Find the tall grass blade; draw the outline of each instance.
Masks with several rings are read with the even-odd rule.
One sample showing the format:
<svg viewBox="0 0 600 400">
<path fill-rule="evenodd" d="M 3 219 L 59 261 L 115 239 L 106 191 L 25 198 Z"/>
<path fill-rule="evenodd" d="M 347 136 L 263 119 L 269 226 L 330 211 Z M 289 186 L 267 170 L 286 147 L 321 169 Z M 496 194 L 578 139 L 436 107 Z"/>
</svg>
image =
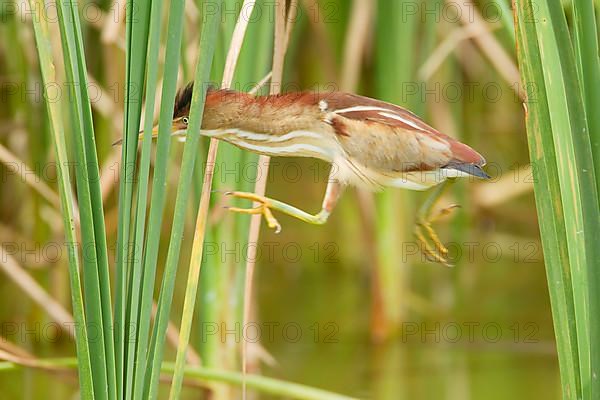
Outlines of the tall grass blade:
<svg viewBox="0 0 600 400">
<path fill-rule="evenodd" d="M 204 15 L 203 36 L 201 42 L 202 49 L 206 50 L 207 54 L 200 53 L 199 57 L 207 57 L 199 59 L 196 77 L 200 79 L 194 87 L 192 105 L 198 114 L 195 123 L 186 140 L 183 163 L 178 187 L 168 252 L 159 299 L 148 359 L 150 367 L 146 372 L 143 398 L 155 399 L 157 395 L 159 374 L 164 354 L 164 343 L 172 300 L 183 232 L 187 201 L 189 196 L 199 140 L 199 131 L 201 124 L 201 119 L 207 88 L 206 81 L 208 80 L 212 58 L 214 37 L 216 33 L 214 25 L 219 19 L 221 8 L 221 1 L 210 3 L 212 9 Z M 161 146 L 161 129 L 165 131 L 170 126 L 174 97 L 167 102 L 169 110 L 165 109 L 165 91 L 167 87 L 167 79 L 170 79 L 168 66 L 170 46 L 180 47 L 183 6 L 171 4 L 169 28 L 175 30 L 169 37 L 167 47 L 167 64 L 165 68 L 165 84 L 163 88 L 163 99 L 159 124 L 159 142 L 157 146 Z M 164 142 L 168 142 L 169 138 L 168 132 L 164 132 L 162 138 Z M 176 65 L 172 65 L 172 70 L 170 74 L 176 77 Z M 149 291 L 143 295 L 151 296 L 153 292 Z"/>
<path fill-rule="evenodd" d="M 144 375 L 143 383 L 136 378 L 136 398 L 154 398 L 149 395 L 149 380 L 151 376 L 157 378 L 159 371 L 152 369 L 161 366 L 155 361 L 154 347 L 151 343 L 147 353 L 144 345 L 151 313 L 151 300 L 153 295 L 158 256 L 160 234 L 166 197 L 166 190 L 167 166 L 171 140 L 171 125 L 177 85 L 177 76 L 180 57 L 181 42 L 183 26 L 183 14 L 184 4 L 180 2 L 171 2 L 169 9 L 169 18 L 162 91 L 158 130 L 158 138 L 156 142 L 156 161 L 154 165 L 153 187 L 150 206 L 150 213 L 147 228 L 148 233 L 145 245 L 143 265 L 142 302 L 146 308 L 140 310 L 139 329 L 139 342 L 138 347 L 140 352 L 137 357 L 145 357 L 147 368 L 139 372 Z M 178 257 L 181 238 L 175 241 L 171 240 L 169 244 L 169 253 L 167 264 L 174 262 L 172 257 Z M 171 246 L 177 247 L 176 255 L 172 253 Z M 138 397 L 140 387 L 143 387 L 143 394 Z M 160 307 L 155 319 L 160 317 Z M 178 227 L 174 223 L 173 230 Z"/>
<path fill-rule="evenodd" d="M 596 11 L 592 0 L 583 0 L 573 2 L 575 58 L 583 100 L 587 125 L 586 132 L 589 136 L 589 143 L 582 138 L 578 139 L 582 146 L 590 146 L 592 160 L 588 160 L 586 166 L 593 165 L 596 185 L 596 204 L 600 195 L 600 111 L 600 66 L 598 32 L 595 16 Z M 598 258 L 594 258 L 596 262 L 588 265 L 585 285 L 589 295 L 590 335 L 590 348 L 592 396 L 600 396 L 600 334 L 600 322 L 596 317 L 600 311 L 600 272 L 597 267 Z M 590 192 L 588 196 L 590 204 L 593 196 Z M 591 184 L 588 176 L 584 185 Z M 600 215 L 600 211 L 597 207 L 596 216 Z M 597 225 L 589 228 L 596 229 Z M 590 235 L 587 240 L 591 240 Z M 585 154 L 586 158 L 590 156 Z"/>
<path fill-rule="evenodd" d="M 568 251 L 562 201 L 560 195 L 559 179 L 546 90 L 543 84 L 543 73 L 539 46 L 537 42 L 536 27 L 528 19 L 532 10 L 527 1 L 516 2 L 515 14 L 519 60 L 523 86 L 527 96 L 525 103 L 527 130 L 531 161 L 535 168 L 535 195 L 540 224 L 541 235 L 554 324 L 563 392 L 564 398 L 570 399 L 581 398 L 581 381 L 579 371 L 579 354 L 573 294 L 573 284 L 568 259 Z"/>
<path fill-rule="evenodd" d="M 220 11 L 204 16 L 198 52 L 198 57 L 195 75 L 195 82 L 190 109 L 189 123 L 175 208 L 174 229 L 178 225 L 183 232 L 184 219 L 187 200 L 189 196 L 200 137 L 200 131 L 207 87 L 204 83 L 208 80 L 213 59 L 220 17 Z M 212 180 L 212 173 L 214 166 L 214 160 L 209 159 L 207 163 L 207 170 L 205 174 L 197 219 L 196 232 L 194 237 L 179 338 L 174 374 L 169 397 L 174 400 L 180 398 L 187 349 L 190 335 L 202 259 L 202 255 Z M 166 269 L 162 287 L 170 291 L 161 292 L 161 302 L 159 306 L 164 308 L 159 312 L 162 319 L 157 318 L 156 336 L 158 345 L 162 344 L 166 332 L 171 301 L 166 297 L 172 294 L 177 263 L 166 265 L 174 270 L 170 275 Z M 236 66 L 234 60 L 231 69 Z M 172 283 L 166 280 L 172 278 Z"/>
<path fill-rule="evenodd" d="M 158 74 L 158 55 L 163 1 L 158 0 L 148 4 L 134 3 L 134 8 L 144 7 L 144 12 L 136 13 L 135 18 L 131 18 L 131 33 L 128 46 L 130 54 L 129 64 L 128 87 L 135 88 L 143 88 L 145 73 L 147 73 L 146 102 L 146 111 L 144 123 L 144 135 L 141 154 L 136 179 L 132 179 L 134 161 L 128 162 L 131 177 L 126 184 L 133 186 L 134 182 L 138 183 L 133 235 L 130 240 L 131 244 L 125 247 L 131 255 L 131 259 L 124 260 L 127 266 L 122 272 L 126 283 L 126 302 L 123 335 L 130 339 L 123 344 L 126 348 L 124 392 L 127 398 L 139 398 L 143 390 L 143 379 L 145 372 L 152 295 L 141 298 L 142 289 L 148 289 L 142 285 L 144 274 L 142 267 L 146 216 L 152 135 L 153 115 L 156 93 L 156 85 Z M 127 151 L 128 158 L 135 160 L 138 148 L 138 137 L 142 90 L 132 91 L 130 99 L 131 105 L 127 108 L 127 128 L 131 139 Z M 123 229 L 129 234 L 129 219 Z M 129 211 L 122 218 L 130 218 Z M 128 192 L 134 189 L 127 187 Z"/>
<path fill-rule="evenodd" d="M 586 114 L 594 161 L 597 189 L 600 193 L 600 111 L 600 67 L 598 31 L 595 16 L 598 12 L 592 0 L 573 1 L 573 9 L 575 48 L 576 61 L 583 94 L 584 104 L 587 112 Z M 594 353 L 593 358 L 600 358 L 600 353 Z"/>
<path fill-rule="evenodd" d="M 554 310 L 557 321 L 575 321 L 578 364 L 582 398 L 590 399 L 599 394 L 597 372 L 599 359 L 594 356 L 598 342 L 598 322 L 596 316 L 600 312 L 598 301 L 598 278 L 595 265 L 600 257 L 600 249 L 594 242 L 594 237 L 600 230 L 600 222 L 598 218 L 598 197 L 587 115 L 590 111 L 585 109 L 580 81 L 577 69 L 577 61 L 563 9 L 560 3 L 547 1 L 535 2 L 535 9 L 531 1 L 517 3 L 520 19 L 519 26 L 523 48 L 520 52 L 522 69 L 528 74 L 536 94 L 543 90 L 547 102 L 536 107 L 537 126 L 530 122 L 528 129 L 551 128 L 541 133 L 529 132 L 529 138 L 533 140 L 532 151 L 541 148 L 544 153 L 545 160 L 542 166 L 548 171 L 548 180 L 556 170 L 560 198 L 549 196 L 554 192 L 549 192 L 541 199 L 539 193 L 546 188 L 538 183 L 538 200 L 551 203 L 556 214 L 562 207 L 568 256 L 568 260 L 560 259 L 562 252 L 551 252 L 557 259 L 547 260 L 548 276 L 561 277 L 556 269 L 568 264 L 572 280 L 573 310 L 568 298 L 562 309 L 555 304 Z M 570 352 L 561 356 L 563 374 L 572 372 L 569 358 L 574 356 L 574 340 L 560 338 L 559 351 Z M 561 228 L 557 217 L 542 228 L 542 233 L 551 236 L 543 239 L 548 245 L 550 239 L 561 239 L 553 231 Z M 568 289 L 558 287 L 553 283 L 551 287 L 557 299 L 568 294 Z M 562 377 L 569 385 L 566 390 L 572 393 L 573 377 Z M 549 159 L 550 150 L 550 142 L 553 146 L 555 158 Z M 552 143 L 549 139 L 535 140 L 551 133 Z M 525 11 L 529 12 L 529 19 L 523 19 Z M 571 315 L 562 315 L 574 311 Z"/>
<path fill-rule="evenodd" d="M 98 337 L 90 341 L 90 357 L 94 381 L 94 391 L 97 398 L 116 398 L 116 376 L 114 354 L 114 345 L 112 329 L 112 308 L 110 296 L 110 283 L 108 273 L 108 262 L 102 201 L 99 183 L 99 171 L 94 139 L 94 133 L 90 102 L 87 87 L 87 74 L 77 4 L 58 2 L 57 7 L 66 74 L 69 83 L 70 113 L 74 135 L 76 161 L 75 166 L 80 215 L 83 257 L 84 294 L 87 322 L 89 326 L 93 326 L 98 333 Z"/>
<path fill-rule="evenodd" d="M 68 167 L 69 163 L 64 135 L 65 131 L 62 119 L 61 108 L 61 102 L 47 100 L 46 105 L 50 122 L 50 129 L 53 137 L 55 154 L 57 162 L 56 166 L 67 246 L 69 267 L 69 275 L 73 313 L 75 324 L 75 337 L 77 352 L 77 363 L 79 375 L 79 384 L 82 397 L 88 399 L 94 399 L 93 377 L 91 369 L 87 327 L 84 312 L 83 298 L 81 290 L 80 263 L 77 247 L 76 222 L 75 224 L 74 205 L 71 189 L 71 180 Z M 51 41 L 46 18 L 32 18 L 43 83 L 46 91 L 57 81 L 51 47 Z M 44 5 L 41 0 L 29 0 L 31 9 L 44 10 Z M 45 99 L 50 99 L 54 98 L 52 94 L 46 93 Z"/>
<path fill-rule="evenodd" d="M 124 133 L 121 157 L 119 192 L 117 243 L 116 247 L 115 343 L 119 398 L 124 397 L 127 389 L 130 396 L 132 386 L 133 362 L 127 363 L 127 358 L 135 357 L 135 351 L 131 349 L 138 341 L 124 339 L 136 337 L 129 332 L 130 327 L 139 328 L 138 323 L 130 324 L 128 318 L 132 309 L 138 309 L 127 302 L 128 294 L 129 276 L 134 262 L 141 263 L 141 248 L 143 244 L 143 232 L 136 231 L 132 238 L 130 229 L 135 167 L 137 157 L 139 124 L 141 111 L 146 63 L 146 50 L 148 39 L 148 19 L 150 8 L 147 1 L 127 0 L 125 68 Z M 147 186 L 147 178 L 145 182 L 140 183 L 140 192 Z M 162 6 L 162 1 L 154 1 L 153 7 Z M 156 66 L 157 62 L 148 64 L 148 69 Z"/>
<path fill-rule="evenodd" d="M 573 275 L 575 308 L 579 349 L 579 359 L 583 398 L 594 398 L 594 393 L 599 393 L 595 387 L 600 381 L 592 375 L 598 376 L 597 365 L 600 360 L 592 358 L 591 349 L 599 344 L 590 336 L 591 326 L 600 323 L 595 317 L 592 322 L 590 316 L 598 315 L 597 295 L 598 283 L 594 266 L 600 258 L 600 248 L 595 244 L 593 239 L 600 230 L 600 221 L 598 217 L 598 199 L 589 132 L 586 121 L 586 114 L 580 92 L 581 82 L 577 80 L 576 64 L 565 17 L 561 4 L 553 2 L 539 2 L 539 16 L 536 20 L 536 31 L 541 52 L 541 61 L 546 67 L 544 71 L 544 83 L 549 90 L 548 101 L 552 130 L 554 134 L 561 192 L 564 208 L 570 263 Z"/>
</svg>

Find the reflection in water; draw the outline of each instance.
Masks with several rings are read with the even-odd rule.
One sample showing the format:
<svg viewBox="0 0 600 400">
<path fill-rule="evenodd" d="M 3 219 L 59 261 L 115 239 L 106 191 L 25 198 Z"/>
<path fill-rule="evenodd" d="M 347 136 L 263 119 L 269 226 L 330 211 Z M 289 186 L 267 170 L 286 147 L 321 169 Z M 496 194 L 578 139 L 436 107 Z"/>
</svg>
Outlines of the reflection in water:
<svg viewBox="0 0 600 400">
<path fill-rule="evenodd" d="M 346 268 L 330 268 L 325 271 L 312 266 L 305 268 L 288 265 L 280 268 L 272 266 L 260 269 L 256 282 L 259 299 L 260 321 L 280 324 L 295 323 L 302 328 L 303 334 L 298 339 L 276 334 L 264 342 L 264 347 L 277 359 L 278 365 L 262 370 L 266 375 L 306 384 L 361 398 L 382 400 L 413 399 L 487 399 L 529 398 L 560 399 L 560 383 L 547 302 L 541 301 L 533 307 L 538 313 L 525 318 L 521 310 L 513 308 L 509 298 L 500 313 L 496 308 L 499 302 L 467 302 L 455 313 L 465 322 L 455 322 L 452 315 L 445 315 L 446 323 L 441 318 L 412 316 L 416 322 L 405 322 L 402 331 L 394 339 L 382 344 L 371 344 L 368 330 L 368 286 L 364 273 Z M 335 324 L 337 329 L 331 341 L 324 340 L 323 328 L 327 322 Z M 543 267 L 539 267 L 537 280 L 544 292 Z M 507 288 L 507 293 L 518 296 L 520 288 Z M 525 271 L 522 275 L 525 285 L 532 271 Z M 322 332 L 317 340 L 313 335 L 316 325 Z"/>
</svg>

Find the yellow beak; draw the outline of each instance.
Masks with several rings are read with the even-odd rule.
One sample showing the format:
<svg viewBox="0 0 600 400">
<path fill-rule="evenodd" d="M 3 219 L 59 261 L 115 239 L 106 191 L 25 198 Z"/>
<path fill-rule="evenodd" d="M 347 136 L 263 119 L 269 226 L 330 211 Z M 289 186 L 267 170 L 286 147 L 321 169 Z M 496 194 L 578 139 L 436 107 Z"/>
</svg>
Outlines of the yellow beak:
<svg viewBox="0 0 600 400">
<path fill-rule="evenodd" d="M 171 129 L 171 133 L 173 134 L 179 131 L 181 131 L 181 127 L 179 125 L 178 120 L 174 120 Z M 157 138 L 158 134 L 158 124 L 156 124 L 152 129 L 151 134 L 152 132 L 152 137 L 153 139 Z M 112 143 L 113 146 L 120 145 L 121 145 L 123 141 L 123 137 Z M 143 137 L 144 131 L 140 130 L 138 134 L 138 141 L 141 141 Z"/>
</svg>

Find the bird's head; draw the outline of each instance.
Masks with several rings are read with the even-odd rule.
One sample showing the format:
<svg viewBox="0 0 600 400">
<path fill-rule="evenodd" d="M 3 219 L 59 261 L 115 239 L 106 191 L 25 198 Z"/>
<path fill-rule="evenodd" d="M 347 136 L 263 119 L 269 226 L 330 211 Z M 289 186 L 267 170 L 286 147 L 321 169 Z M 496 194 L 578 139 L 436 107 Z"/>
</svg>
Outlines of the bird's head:
<svg viewBox="0 0 600 400">
<path fill-rule="evenodd" d="M 178 91 L 175 100 L 171 130 L 172 135 L 184 134 L 187 130 L 189 121 L 189 114 L 193 88 L 193 81 L 186 86 Z M 158 123 L 152 128 L 152 137 L 155 138 L 158 136 Z M 113 143 L 113 145 L 118 145 L 122 144 L 123 139 L 121 138 Z M 139 140 L 141 140 L 143 136 L 143 130 L 140 130 L 139 135 Z"/>
<path fill-rule="evenodd" d="M 176 96 L 173 114 L 173 118 L 171 132 L 173 135 L 187 130 L 189 121 L 189 115 L 193 89 L 193 81 L 186 86 L 178 91 Z M 156 135 L 158 131 L 158 124 L 153 129 L 153 135 Z"/>
</svg>

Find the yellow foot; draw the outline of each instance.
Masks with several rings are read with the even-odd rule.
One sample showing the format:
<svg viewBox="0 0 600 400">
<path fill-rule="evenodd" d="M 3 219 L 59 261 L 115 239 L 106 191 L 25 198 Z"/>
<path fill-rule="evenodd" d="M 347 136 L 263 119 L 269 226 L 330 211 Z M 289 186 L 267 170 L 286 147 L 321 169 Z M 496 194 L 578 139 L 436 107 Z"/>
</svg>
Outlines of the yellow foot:
<svg viewBox="0 0 600 400">
<path fill-rule="evenodd" d="M 232 191 L 228 192 L 225 192 L 224 195 L 251 200 L 260 204 L 256 207 L 250 208 L 226 207 L 230 211 L 247 214 L 262 214 L 266 221 L 269 228 L 275 229 L 275 233 L 279 233 L 281 230 L 281 225 L 273 215 L 271 208 L 270 199 L 253 193 Z"/>
<path fill-rule="evenodd" d="M 432 223 L 449 214 L 455 209 L 459 207 L 458 205 L 452 205 L 443 209 L 435 216 L 431 218 L 427 216 L 419 216 L 417 219 L 415 229 L 415 235 L 420 245 L 421 250 L 427 258 L 435 262 L 437 262 L 449 267 L 452 267 L 447 257 L 449 252 L 445 245 L 441 241 L 438 235 L 432 227 Z M 433 246 L 429 244 L 433 242 Z"/>
</svg>

